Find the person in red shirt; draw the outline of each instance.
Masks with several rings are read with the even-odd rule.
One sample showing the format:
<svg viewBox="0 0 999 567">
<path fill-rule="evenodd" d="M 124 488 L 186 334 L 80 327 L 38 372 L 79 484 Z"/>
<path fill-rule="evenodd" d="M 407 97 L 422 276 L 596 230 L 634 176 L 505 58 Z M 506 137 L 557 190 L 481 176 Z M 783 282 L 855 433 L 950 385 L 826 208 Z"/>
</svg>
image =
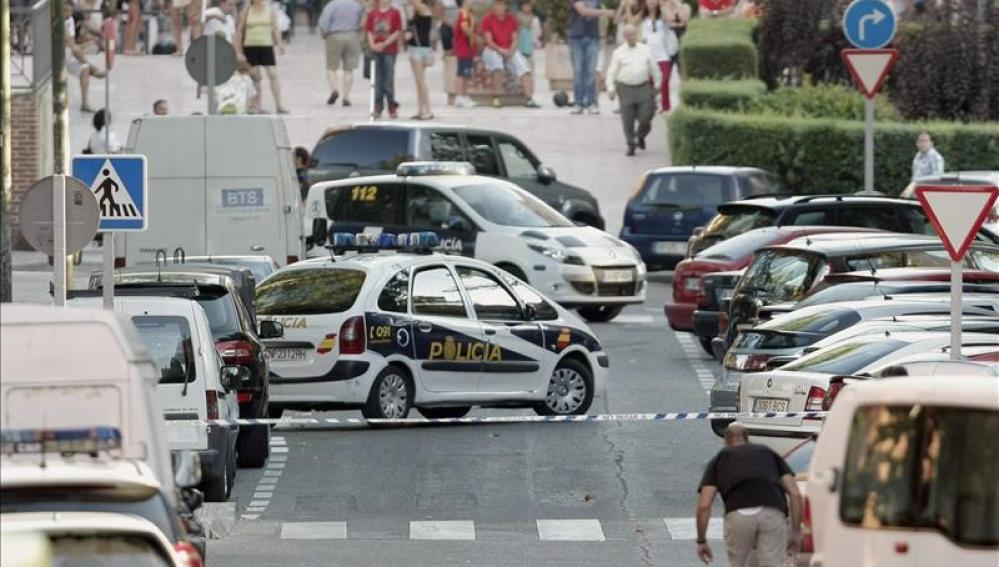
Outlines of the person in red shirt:
<svg viewBox="0 0 999 567">
<path fill-rule="evenodd" d="M 476 105 L 467 95 L 469 80 L 474 76 L 475 64 L 474 59 L 475 55 L 474 38 L 475 23 L 473 14 L 471 13 L 470 0 L 465 0 L 462 4 L 457 17 L 455 25 L 454 51 L 457 61 L 458 96 L 455 102 L 458 107 L 472 107 Z"/>
<path fill-rule="evenodd" d="M 516 39 L 519 23 L 516 17 L 508 12 L 507 0 L 495 0 L 491 12 L 484 17 L 480 28 L 485 41 L 482 57 L 486 70 L 492 75 L 493 97 L 493 106 L 498 108 L 502 105 L 499 98 L 505 70 L 521 80 L 526 99 L 524 105 L 531 108 L 540 107 L 533 99 L 533 83 L 531 70 L 526 60 L 517 48 Z"/>
<path fill-rule="evenodd" d="M 374 118 L 380 118 L 384 108 L 387 104 L 390 118 L 398 118 L 398 105 L 394 96 L 394 68 L 398 50 L 398 41 L 402 31 L 402 19 L 400 13 L 393 7 L 390 0 L 378 0 L 378 6 L 368 14 L 365 26 L 368 45 L 372 51 L 375 64 L 375 101 Z"/>
</svg>

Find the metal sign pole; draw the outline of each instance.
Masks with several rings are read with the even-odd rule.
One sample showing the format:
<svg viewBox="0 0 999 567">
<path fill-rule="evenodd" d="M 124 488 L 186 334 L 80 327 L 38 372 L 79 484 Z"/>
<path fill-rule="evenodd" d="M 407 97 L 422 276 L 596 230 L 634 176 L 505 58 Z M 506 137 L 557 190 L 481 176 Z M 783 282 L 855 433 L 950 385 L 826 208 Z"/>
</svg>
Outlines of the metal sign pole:
<svg viewBox="0 0 999 567">
<path fill-rule="evenodd" d="M 375 118 L 376 92 L 375 93 L 376 83 L 376 68 L 375 57 L 372 56 L 369 68 L 370 80 L 370 86 L 369 119 L 370 122 L 374 122 Z"/>
<path fill-rule="evenodd" d="M 104 232 L 102 237 L 103 259 L 102 290 L 102 303 L 104 309 L 113 311 L 114 305 L 114 289 L 113 280 L 114 258 L 114 235 L 110 232 Z M 105 153 L 111 154 L 110 141 L 111 116 L 110 107 L 110 85 L 111 65 L 108 65 L 105 73 Z M 105 46 L 106 50 L 115 49 L 114 44 L 108 36 Z M 108 54 L 108 62 L 110 62 L 110 54 Z"/>
<path fill-rule="evenodd" d="M 64 174 L 55 174 L 53 186 L 53 236 L 54 302 L 56 306 L 64 307 L 66 303 L 67 287 L 66 277 L 67 267 L 66 259 L 67 255 L 66 232 L 66 178 Z"/>
<path fill-rule="evenodd" d="M 874 175 L 874 102 L 873 98 L 865 98 L 864 107 L 865 120 L 864 135 L 864 192 L 872 192 L 874 189 L 873 179 Z"/>
<path fill-rule="evenodd" d="M 216 77 L 216 50 L 215 48 L 216 34 L 212 33 L 207 34 L 207 71 L 208 93 L 208 115 L 216 114 L 216 93 L 215 89 Z"/>
<path fill-rule="evenodd" d="M 962 263 L 951 261 L 951 268 L 951 360 L 959 360 L 961 356 L 961 345 L 962 323 L 961 319 L 962 311 Z"/>
</svg>

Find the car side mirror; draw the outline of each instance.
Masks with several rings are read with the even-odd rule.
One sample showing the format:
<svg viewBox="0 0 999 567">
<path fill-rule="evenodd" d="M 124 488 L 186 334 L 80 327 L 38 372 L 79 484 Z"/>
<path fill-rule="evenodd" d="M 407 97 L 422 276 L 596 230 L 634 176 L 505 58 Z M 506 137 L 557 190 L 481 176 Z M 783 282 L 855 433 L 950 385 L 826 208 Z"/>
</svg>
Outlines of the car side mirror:
<svg viewBox="0 0 999 567">
<path fill-rule="evenodd" d="M 200 484 L 202 480 L 200 456 L 196 451 L 177 450 L 170 452 L 175 484 L 178 488 L 185 489 L 192 489 Z M 196 508 L 191 508 L 192 511 Z"/>
<path fill-rule="evenodd" d="M 225 391 L 229 392 L 237 388 L 242 384 L 249 381 L 251 377 L 249 370 L 244 366 L 227 365 L 221 367 L 220 382 Z"/>
<path fill-rule="evenodd" d="M 327 219 L 323 218 L 317 218 L 313 220 L 311 237 L 313 245 L 318 246 L 322 246 L 326 244 L 328 236 L 328 232 Z"/>
<path fill-rule="evenodd" d="M 284 335 L 284 328 L 283 324 L 272 320 L 263 320 L 259 322 L 259 329 L 258 336 L 263 339 L 271 339 L 282 338 Z"/>
<path fill-rule="evenodd" d="M 527 304 L 524 307 L 524 313 L 526 321 L 532 321 L 536 320 L 537 316 L 537 309 L 533 305 Z"/>
<path fill-rule="evenodd" d="M 555 171 L 549 166 L 545 164 L 539 164 L 536 171 L 538 181 L 545 185 L 555 182 L 557 178 Z"/>
</svg>

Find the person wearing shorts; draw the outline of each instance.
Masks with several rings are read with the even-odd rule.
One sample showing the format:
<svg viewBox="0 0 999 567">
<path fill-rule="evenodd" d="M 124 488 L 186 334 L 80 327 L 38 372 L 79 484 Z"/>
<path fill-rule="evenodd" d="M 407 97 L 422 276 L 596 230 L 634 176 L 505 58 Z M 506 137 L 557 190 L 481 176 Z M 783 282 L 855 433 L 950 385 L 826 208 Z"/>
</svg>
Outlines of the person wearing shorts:
<svg viewBox="0 0 999 567">
<path fill-rule="evenodd" d="M 242 12 L 236 36 L 237 43 L 236 48 L 237 55 L 242 54 L 250 68 L 263 67 L 267 76 L 275 106 L 275 111 L 281 115 L 289 112 L 282 106 L 280 87 L 276 67 L 275 48 L 283 56 L 284 47 L 272 4 L 267 0 L 250 0 Z M 259 88 L 251 106 L 259 112 L 261 95 Z"/>
<path fill-rule="evenodd" d="M 170 15 L 176 49 L 173 53 L 174 56 L 184 56 L 184 51 L 182 41 L 182 13 L 186 11 L 190 33 L 190 40 L 192 41 L 201 36 L 201 16 L 200 12 L 201 2 L 192 0 L 171 0 Z"/>
<path fill-rule="evenodd" d="M 71 0 L 65 0 L 63 4 L 64 28 L 65 62 L 67 73 L 77 78 L 80 82 L 81 96 L 80 110 L 84 112 L 94 112 L 88 103 L 90 76 L 101 78 L 105 76 L 104 72 L 91 65 L 86 58 L 76 41 L 76 26 L 73 17 L 74 6 Z"/>
<path fill-rule="evenodd" d="M 531 70 L 526 60 L 517 48 L 516 39 L 519 23 L 517 17 L 509 13 L 507 0 L 495 0 L 491 12 L 484 17 L 481 26 L 481 31 L 485 39 L 485 46 L 482 57 L 486 70 L 492 76 L 493 106 L 498 108 L 502 106 L 499 96 L 502 88 L 504 71 L 510 73 L 521 81 L 526 100 L 523 105 L 530 108 L 540 107 L 533 99 L 533 80 Z"/>
<path fill-rule="evenodd" d="M 456 18 L 454 30 L 454 44 L 453 48 L 457 63 L 457 85 L 458 95 L 454 103 L 460 107 L 474 107 L 475 103 L 467 95 L 468 85 L 475 72 L 475 53 L 473 42 L 475 23 L 470 7 L 470 2 L 466 0 L 462 5 Z"/>
<path fill-rule="evenodd" d="M 339 97 L 337 86 L 337 71 L 343 68 L 343 106 L 351 106 L 350 95 L 354 71 L 358 66 L 361 55 L 361 30 L 364 13 L 364 8 L 358 0 L 331 0 L 324 8 L 319 18 L 318 26 L 326 44 L 326 76 L 331 92 L 326 104 L 333 105 Z"/>
</svg>

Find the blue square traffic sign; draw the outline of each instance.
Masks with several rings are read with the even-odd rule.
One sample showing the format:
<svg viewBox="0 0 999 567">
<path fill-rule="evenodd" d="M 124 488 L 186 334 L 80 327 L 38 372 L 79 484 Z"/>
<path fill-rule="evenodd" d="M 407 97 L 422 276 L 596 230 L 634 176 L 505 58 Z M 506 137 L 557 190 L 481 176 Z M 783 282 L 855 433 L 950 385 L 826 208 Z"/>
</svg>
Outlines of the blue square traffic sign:
<svg viewBox="0 0 999 567">
<path fill-rule="evenodd" d="M 847 8 L 843 17 L 843 31 L 848 41 L 858 49 L 880 49 L 891 42 L 896 32 L 897 21 L 892 6 L 883 0 L 854 0 Z"/>
<path fill-rule="evenodd" d="M 100 221 L 98 230 L 105 232 L 126 231 L 143 231 L 147 228 L 148 208 L 148 192 L 146 157 L 141 155 L 78 155 L 72 159 L 72 174 L 90 188 L 98 201 L 100 212 Z"/>
</svg>

